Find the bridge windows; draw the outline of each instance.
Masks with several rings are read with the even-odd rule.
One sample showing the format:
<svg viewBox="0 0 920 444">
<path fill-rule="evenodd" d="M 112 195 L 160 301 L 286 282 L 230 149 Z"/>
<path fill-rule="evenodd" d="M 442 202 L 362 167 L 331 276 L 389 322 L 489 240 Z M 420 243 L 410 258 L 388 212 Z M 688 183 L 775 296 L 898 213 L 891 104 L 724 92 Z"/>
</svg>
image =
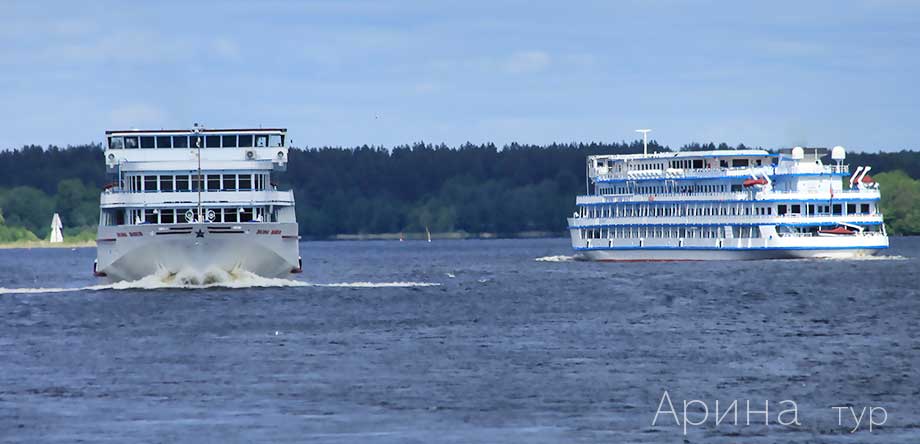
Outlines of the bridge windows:
<svg viewBox="0 0 920 444">
<path fill-rule="evenodd" d="M 247 174 L 248 175 L 239 175 L 239 180 L 238 182 L 239 190 L 244 191 L 242 190 L 248 191 L 252 189 L 252 176 Z"/>
<path fill-rule="evenodd" d="M 124 137 L 110 137 L 109 140 L 109 148 L 112 149 L 123 149 L 124 147 Z"/>
<path fill-rule="evenodd" d="M 172 137 L 168 136 L 157 136 L 156 139 L 156 144 L 158 149 L 163 148 L 172 148 Z"/>
<path fill-rule="evenodd" d="M 237 147 L 237 136 L 235 135 L 223 135 L 222 138 L 222 147 L 227 148 L 233 148 Z"/>
<path fill-rule="evenodd" d="M 142 136 L 138 139 L 140 139 L 140 147 L 144 149 L 151 149 L 155 148 L 155 140 L 153 136 Z"/>
<path fill-rule="evenodd" d="M 173 148 L 190 148 L 189 140 L 189 136 L 173 136 L 172 138 Z"/>
<path fill-rule="evenodd" d="M 267 147 L 268 145 L 268 136 L 266 135 L 259 135 L 255 136 L 255 146 L 258 147 Z"/>
<path fill-rule="evenodd" d="M 125 137 L 124 139 L 124 143 L 125 149 L 137 149 L 139 145 L 138 142 L 138 137 L 134 136 L 130 136 L 132 137 Z"/>
<path fill-rule="evenodd" d="M 240 134 L 238 140 L 238 145 L 240 148 L 244 148 L 253 147 L 253 135 L 249 134 L 244 135 Z"/>
<path fill-rule="evenodd" d="M 211 135 L 209 135 L 205 137 L 206 143 L 205 147 L 208 148 L 219 148 L 221 145 L 221 136 Z"/>
</svg>

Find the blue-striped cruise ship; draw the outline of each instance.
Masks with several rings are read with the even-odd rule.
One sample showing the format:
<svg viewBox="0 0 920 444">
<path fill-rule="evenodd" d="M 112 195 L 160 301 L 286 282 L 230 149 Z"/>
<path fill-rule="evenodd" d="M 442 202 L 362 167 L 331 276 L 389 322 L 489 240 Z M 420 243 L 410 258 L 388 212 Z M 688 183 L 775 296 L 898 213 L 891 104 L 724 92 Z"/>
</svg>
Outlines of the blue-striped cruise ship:
<svg viewBox="0 0 920 444">
<path fill-rule="evenodd" d="M 839 146 L 829 150 L 797 147 L 778 154 L 763 150 L 727 150 L 588 156 L 586 194 L 576 198 L 577 210 L 568 221 L 573 248 L 589 260 L 636 261 L 661 260 L 719 260 L 867 256 L 888 247 L 888 238 L 878 205 L 880 197 L 878 186 L 868 174 L 871 167 L 858 167 L 851 171 L 843 162 L 846 156 L 844 148 Z"/>
</svg>

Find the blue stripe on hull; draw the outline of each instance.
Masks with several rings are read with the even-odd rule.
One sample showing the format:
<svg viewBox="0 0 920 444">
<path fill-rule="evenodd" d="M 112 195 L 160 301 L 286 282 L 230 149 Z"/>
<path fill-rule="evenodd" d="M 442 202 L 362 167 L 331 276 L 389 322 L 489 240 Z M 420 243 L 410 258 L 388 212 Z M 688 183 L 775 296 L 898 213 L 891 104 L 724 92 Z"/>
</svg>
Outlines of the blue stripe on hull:
<svg viewBox="0 0 920 444">
<path fill-rule="evenodd" d="M 650 246 L 602 247 L 572 247 L 577 251 L 614 251 L 621 250 L 625 251 L 634 250 L 688 250 L 699 251 L 703 250 L 722 251 L 772 251 L 795 250 L 849 250 L 872 249 L 888 249 L 889 245 L 877 245 L 875 246 L 853 246 L 831 247 L 804 246 L 800 247 L 712 247 L 690 246 L 681 247 L 661 246 Z"/>
</svg>

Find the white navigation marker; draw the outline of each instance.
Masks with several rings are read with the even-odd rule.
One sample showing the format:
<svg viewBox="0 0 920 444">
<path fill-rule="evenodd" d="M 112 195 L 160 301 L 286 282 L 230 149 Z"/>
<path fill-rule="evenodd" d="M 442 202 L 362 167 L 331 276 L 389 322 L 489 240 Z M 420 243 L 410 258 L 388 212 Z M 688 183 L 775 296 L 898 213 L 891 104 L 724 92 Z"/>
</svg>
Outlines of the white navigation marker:
<svg viewBox="0 0 920 444">
<path fill-rule="evenodd" d="M 51 225 L 50 243 L 63 243 L 62 227 L 63 228 L 61 220 L 58 213 L 54 213 Z"/>
<path fill-rule="evenodd" d="M 652 130 L 650 129 L 637 129 L 636 132 L 640 132 L 643 133 L 643 141 L 644 155 L 647 155 L 647 134 Z"/>
</svg>

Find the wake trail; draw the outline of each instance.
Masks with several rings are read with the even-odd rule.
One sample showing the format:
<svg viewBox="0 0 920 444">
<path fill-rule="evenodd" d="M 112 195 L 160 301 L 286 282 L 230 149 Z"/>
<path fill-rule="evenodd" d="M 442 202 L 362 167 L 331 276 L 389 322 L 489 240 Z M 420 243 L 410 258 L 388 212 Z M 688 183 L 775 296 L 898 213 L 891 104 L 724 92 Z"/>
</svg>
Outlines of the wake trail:
<svg viewBox="0 0 920 444">
<path fill-rule="evenodd" d="M 113 283 L 79 287 L 9 288 L 0 287 L 0 295 L 11 294 L 46 294 L 87 291 L 125 290 L 197 289 L 214 289 L 219 288 L 236 289 L 259 288 L 308 287 L 377 288 L 398 288 L 439 286 L 439 283 L 403 281 L 387 282 L 371 282 L 367 281 L 330 283 L 317 283 L 281 278 L 266 278 L 244 270 L 225 271 L 225 270 L 214 269 L 201 273 L 184 270 L 177 273 L 160 272 L 134 281 L 121 281 Z"/>
</svg>

